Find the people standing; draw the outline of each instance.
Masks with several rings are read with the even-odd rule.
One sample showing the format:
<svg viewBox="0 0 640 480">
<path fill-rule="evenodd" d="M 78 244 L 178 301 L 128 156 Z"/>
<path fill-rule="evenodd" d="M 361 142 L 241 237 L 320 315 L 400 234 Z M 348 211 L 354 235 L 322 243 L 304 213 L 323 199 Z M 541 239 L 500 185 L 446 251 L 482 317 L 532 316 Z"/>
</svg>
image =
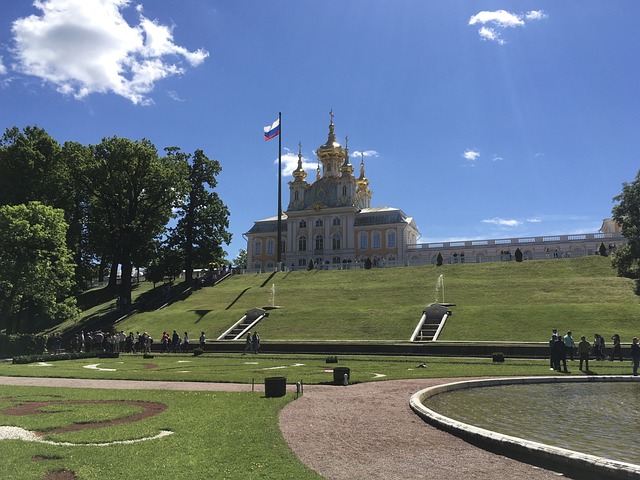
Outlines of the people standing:
<svg viewBox="0 0 640 480">
<path fill-rule="evenodd" d="M 253 338 L 251 332 L 248 332 L 246 338 L 245 347 L 243 353 L 243 355 L 247 353 L 247 352 L 252 353 L 254 353 L 253 348 Z"/>
<path fill-rule="evenodd" d="M 591 346 L 589 342 L 587 341 L 585 336 L 583 335 L 579 344 L 578 345 L 578 352 L 580 364 L 579 369 L 582 370 L 583 360 L 586 364 L 586 372 L 589 372 L 589 358 Z"/>
<path fill-rule="evenodd" d="M 549 341 L 550 353 L 550 370 L 555 370 L 554 351 L 553 347 L 559 336 L 558 337 L 557 329 L 553 329 L 552 334 L 552 335 Z"/>
<path fill-rule="evenodd" d="M 570 360 L 573 361 L 574 359 L 574 351 L 576 347 L 575 341 L 572 337 L 572 332 L 568 331 L 566 335 L 564 337 L 564 341 L 566 349 L 570 356 Z"/>
<path fill-rule="evenodd" d="M 554 370 L 561 371 L 561 363 L 562 365 L 564 373 L 568 373 L 566 361 L 566 348 L 562 336 L 558 336 L 557 341 L 553 344 L 552 351 L 552 355 L 554 359 Z"/>
<path fill-rule="evenodd" d="M 173 330 L 171 344 L 171 349 L 172 353 L 177 353 L 180 342 L 180 337 L 176 330 Z"/>
<path fill-rule="evenodd" d="M 632 339 L 631 350 L 631 354 L 633 365 L 633 375 L 638 377 L 638 370 L 640 363 L 640 349 L 639 340 L 637 336 Z"/>
<path fill-rule="evenodd" d="M 185 330 L 184 335 L 182 342 L 182 352 L 184 353 L 188 353 L 189 347 L 189 339 L 188 334 Z"/>
<path fill-rule="evenodd" d="M 603 353 L 602 343 L 603 341 L 602 337 L 597 333 L 595 334 L 594 335 L 594 339 L 593 348 L 595 359 L 598 361 L 603 359 L 604 358 Z"/>
<path fill-rule="evenodd" d="M 255 331 L 252 338 L 253 352 L 254 353 L 260 353 L 260 337 L 257 331 Z"/>
<path fill-rule="evenodd" d="M 206 339 L 205 332 L 203 331 L 200 336 L 199 343 L 200 341 L 200 347 L 203 351 L 204 352 L 206 341 Z"/>
<path fill-rule="evenodd" d="M 616 356 L 620 359 L 618 360 L 623 361 L 622 355 L 621 340 L 619 334 L 615 333 L 611 338 L 613 341 L 613 350 L 609 360 L 613 361 Z"/>
</svg>

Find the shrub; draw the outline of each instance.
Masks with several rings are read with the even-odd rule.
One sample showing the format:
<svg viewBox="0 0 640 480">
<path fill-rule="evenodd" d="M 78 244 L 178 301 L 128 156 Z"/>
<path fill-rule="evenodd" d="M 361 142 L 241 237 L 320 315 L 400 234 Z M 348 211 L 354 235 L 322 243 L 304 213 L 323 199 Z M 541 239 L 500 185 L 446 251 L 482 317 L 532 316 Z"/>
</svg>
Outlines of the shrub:
<svg viewBox="0 0 640 480">
<path fill-rule="evenodd" d="M 336 356 L 330 356 L 326 358 L 326 363 L 338 363 L 338 357 Z"/>
<path fill-rule="evenodd" d="M 204 352 L 202 348 L 198 347 L 195 347 L 193 351 L 193 355 L 196 356 L 202 355 Z"/>
<path fill-rule="evenodd" d="M 149 353 L 144 353 L 143 356 L 144 359 L 153 359 L 154 357 L 155 356 Z"/>
<path fill-rule="evenodd" d="M 47 341 L 47 337 L 44 335 L 32 334 L 16 334 L 8 335 L 2 334 L 0 337 L 0 352 L 2 352 L 2 356 L 8 357 L 18 355 L 29 355 L 42 354 L 45 350 Z"/>
<path fill-rule="evenodd" d="M 50 362 L 60 360 L 69 360 L 89 358 L 94 358 L 98 356 L 98 354 L 93 352 L 71 352 L 69 353 L 64 353 L 55 355 L 53 354 L 45 354 L 25 355 L 13 357 L 12 362 L 14 364 L 25 364 L 39 362 Z"/>
</svg>

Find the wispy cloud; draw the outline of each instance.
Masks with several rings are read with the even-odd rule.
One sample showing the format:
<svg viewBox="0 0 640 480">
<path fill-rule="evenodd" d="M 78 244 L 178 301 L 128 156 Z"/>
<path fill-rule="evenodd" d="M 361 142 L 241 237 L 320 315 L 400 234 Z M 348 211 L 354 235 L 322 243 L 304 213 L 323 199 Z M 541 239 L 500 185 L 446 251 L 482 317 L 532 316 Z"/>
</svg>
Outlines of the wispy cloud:
<svg viewBox="0 0 640 480">
<path fill-rule="evenodd" d="M 505 10 L 498 10 L 494 11 L 482 11 L 471 17 L 468 23 L 471 26 L 480 25 L 478 32 L 480 37 L 485 40 L 494 42 L 504 46 L 506 42 L 502 37 L 501 31 L 507 28 L 522 27 L 526 25 L 526 22 L 540 20 L 547 18 L 547 15 L 542 11 L 530 11 L 523 14 L 512 13 Z"/>
<path fill-rule="evenodd" d="M 373 150 L 361 151 L 356 151 L 358 150 L 351 152 L 350 153 L 350 157 L 353 158 L 358 158 L 363 156 L 366 157 L 378 157 L 379 155 L 377 151 Z"/>
<path fill-rule="evenodd" d="M 542 221 L 542 219 L 538 218 L 530 218 L 526 220 L 529 223 L 541 223 Z"/>
<path fill-rule="evenodd" d="M 3 58 L 4 57 L 0 56 L 0 75 L 4 75 L 7 73 L 7 69 L 3 62 Z"/>
<path fill-rule="evenodd" d="M 149 94 L 153 91 L 156 82 L 169 76 L 182 74 L 187 70 L 183 62 L 192 67 L 202 64 L 210 54 L 202 49 L 191 51 L 175 43 L 172 32 L 173 28 L 143 16 L 139 5 L 135 8 L 140 22 L 136 25 L 129 25 L 121 12 L 130 5 L 130 0 L 39 0 L 34 2 L 34 6 L 41 11 L 39 15 L 33 15 L 15 20 L 12 25 L 16 62 L 12 66 L 16 71 L 37 77 L 53 85 L 60 93 L 82 99 L 93 93 L 114 93 L 126 98 L 135 104 L 152 104 Z"/>
<path fill-rule="evenodd" d="M 472 149 L 467 149 L 466 151 L 462 153 L 463 158 L 472 162 L 476 160 L 480 157 L 480 152 L 476 150 Z"/>
<path fill-rule="evenodd" d="M 485 219 L 480 222 L 490 224 L 506 227 L 514 227 L 518 226 L 523 223 L 514 219 L 504 219 L 497 217 L 490 219 Z"/>
<path fill-rule="evenodd" d="M 282 168 L 282 175 L 291 176 L 294 170 L 296 170 L 298 165 L 298 154 L 285 147 L 283 148 L 284 152 L 281 156 Z M 311 160 L 303 155 L 302 160 L 302 168 L 308 172 L 312 170 L 315 171 L 317 167 L 317 162 Z M 274 161 L 275 164 L 279 163 L 277 157 Z"/>
</svg>

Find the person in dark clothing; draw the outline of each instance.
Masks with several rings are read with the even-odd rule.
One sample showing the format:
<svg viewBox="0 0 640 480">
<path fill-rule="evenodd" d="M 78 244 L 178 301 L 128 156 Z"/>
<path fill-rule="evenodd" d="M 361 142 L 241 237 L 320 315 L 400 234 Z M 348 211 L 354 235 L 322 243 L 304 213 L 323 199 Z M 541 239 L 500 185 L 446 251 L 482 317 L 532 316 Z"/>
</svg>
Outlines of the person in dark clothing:
<svg viewBox="0 0 640 480">
<path fill-rule="evenodd" d="M 568 373 L 566 361 L 566 347 L 562 337 L 559 335 L 557 341 L 553 344 L 552 349 L 552 354 L 554 361 L 554 369 L 559 372 L 562 364 L 564 373 Z"/>
<path fill-rule="evenodd" d="M 553 345 L 557 340 L 559 336 L 557 330 L 558 329 L 553 329 L 552 334 L 552 335 L 549 341 L 550 351 L 550 370 L 554 370 L 555 368 L 553 349 Z"/>
<path fill-rule="evenodd" d="M 632 341 L 631 348 L 631 354 L 633 365 L 633 375 L 636 376 L 638 375 L 638 370 L 640 363 L 640 347 L 638 337 L 634 337 Z"/>
<path fill-rule="evenodd" d="M 611 338 L 613 341 L 613 350 L 609 360 L 613 361 L 616 356 L 620 359 L 618 360 L 623 361 L 622 355 L 621 340 L 619 334 L 615 333 Z"/>
</svg>

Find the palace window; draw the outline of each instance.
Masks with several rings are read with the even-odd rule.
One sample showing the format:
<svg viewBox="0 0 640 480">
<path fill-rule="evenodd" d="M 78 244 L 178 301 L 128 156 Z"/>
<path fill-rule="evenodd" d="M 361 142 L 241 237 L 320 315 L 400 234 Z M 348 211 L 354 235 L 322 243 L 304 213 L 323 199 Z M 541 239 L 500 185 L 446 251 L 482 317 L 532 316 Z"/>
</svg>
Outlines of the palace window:
<svg viewBox="0 0 640 480">
<path fill-rule="evenodd" d="M 334 264 L 340 264 L 341 260 L 341 258 L 339 257 L 333 257 L 332 262 Z"/>
<path fill-rule="evenodd" d="M 335 217 L 337 218 L 334 218 L 332 223 L 334 227 L 335 226 L 339 226 L 341 225 L 341 221 L 339 217 Z"/>
<path fill-rule="evenodd" d="M 381 248 L 381 237 L 379 232 L 374 232 L 372 236 L 372 246 L 374 249 L 378 249 Z"/>
<path fill-rule="evenodd" d="M 273 255 L 275 250 L 275 241 L 272 239 L 268 239 L 266 245 L 266 251 L 267 255 Z"/>
<path fill-rule="evenodd" d="M 315 238 L 315 250 L 322 250 L 324 249 L 324 245 L 323 236 L 321 235 L 317 235 Z"/>
<path fill-rule="evenodd" d="M 298 266 L 300 267 L 304 267 L 308 264 L 307 263 L 305 258 L 302 258 L 298 259 Z"/>
<path fill-rule="evenodd" d="M 360 249 L 367 249 L 368 247 L 368 242 L 367 235 L 363 233 L 364 234 L 361 234 L 359 239 Z"/>
<path fill-rule="evenodd" d="M 299 192 L 296 190 L 294 193 L 294 200 L 297 200 L 295 201 L 299 200 Z"/>
<path fill-rule="evenodd" d="M 348 187 L 344 186 L 342 188 L 342 195 L 345 196 L 347 195 L 347 188 Z"/>
<path fill-rule="evenodd" d="M 254 254 L 257 255 L 261 255 L 262 253 L 262 243 L 260 240 L 256 240 L 254 246 Z"/>
<path fill-rule="evenodd" d="M 396 232 L 394 231 L 388 231 L 387 234 L 387 247 L 390 248 L 395 248 L 396 246 Z"/>
<path fill-rule="evenodd" d="M 299 228 L 306 228 L 306 221 L 304 220 L 300 220 L 299 224 Z"/>
<path fill-rule="evenodd" d="M 307 249 L 307 237 L 305 236 L 301 236 L 298 240 L 298 251 L 306 251 Z"/>
<path fill-rule="evenodd" d="M 315 227 L 322 227 L 323 225 L 323 220 L 321 219 L 317 219 L 315 222 Z"/>
<path fill-rule="evenodd" d="M 332 238 L 332 249 L 335 250 L 339 250 L 341 247 L 341 240 L 340 235 L 336 234 L 334 234 Z"/>
</svg>

